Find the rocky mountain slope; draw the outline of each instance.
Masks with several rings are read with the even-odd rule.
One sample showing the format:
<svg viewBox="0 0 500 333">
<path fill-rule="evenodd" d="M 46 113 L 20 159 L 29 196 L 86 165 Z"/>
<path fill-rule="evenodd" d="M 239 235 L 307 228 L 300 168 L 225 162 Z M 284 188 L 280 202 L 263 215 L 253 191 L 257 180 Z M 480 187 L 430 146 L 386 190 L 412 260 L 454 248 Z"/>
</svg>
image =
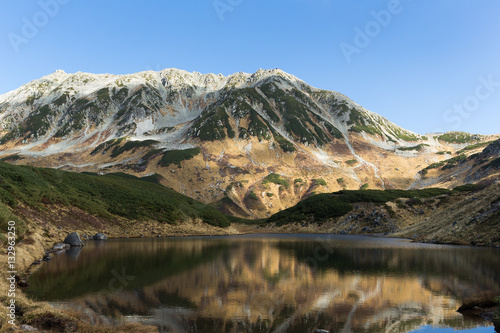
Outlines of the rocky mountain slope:
<svg viewBox="0 0 500 333">
<path fill-rule="evenodd" d="M 461 184 L 484 183 L 488 183 L 492 181 L 498 180 L 500 171 L 500 140 L 496 140 L 470 145 L 456 152 L 454 157 L 435 163 L 431 164 L 419 172 L 418 179 L 413 185 L 415 187 L 453 187 Z"/>
<path fill-rule="evenodd" d="M 494 138 L 458 133 L 422 136 L 404 129 L 365 109 L 340 93 L 314 88 L 297 78 L 280 70 L 260 70 L 252 74 L 238 73 L 228 76 L 187 72 L 175 69 L 167 69 L 159 72 L 148 71 L 130 75 L 119 75 L 78 73 L 70 74 L 59 71 L 29 83 L 0 97 L 0 152 L 8 163 L 27 164 L 80 172 L 84 171 L 100 173 L 124 172 L 138 176 L 161 175 L 163 184 L 205 203 L 215 203 L 224 212 L 245 217 L 264 217 L 293 205 L 312 194 L 343 189 L 420 187 L 414 181 L 418 172 L 433 163 L 441 162 L 469 144 L 480 143 Z"/>
</svg>

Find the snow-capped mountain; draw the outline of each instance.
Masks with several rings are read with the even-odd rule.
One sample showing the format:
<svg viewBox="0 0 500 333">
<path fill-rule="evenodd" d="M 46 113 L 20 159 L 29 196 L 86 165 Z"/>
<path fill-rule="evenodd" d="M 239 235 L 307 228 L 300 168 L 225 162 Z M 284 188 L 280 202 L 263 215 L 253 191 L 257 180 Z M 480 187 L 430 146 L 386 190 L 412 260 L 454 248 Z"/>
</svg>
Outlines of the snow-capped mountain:
<svg viewBox="0 0 500 333">
<path fill-rule="evenodd" d="M 279 146 L 293 149 L 294 141 L 321 146 L 336 138 L 341 140 L 348 130 L 373 135 L 380 135 L 380 139 L 389 141 L 416 140 L 420 137 L 393 124 L 381 117 L 360 107 L 342 94 L 313 88 L 297 78 L 280 70 L 260 70 L 252 74 L 240 72 L 229 76 L 193 73 L 175 69 L 168 69 L 158 72 L 148 71 L 130 75 L 91 74 L 83 73 L 68 74 L 60 70 L 25 85 L 0 97 L 0 127 L 2 131 L 2 143 L 12 143 L 24 153 L 35 151 L 43 154 L 44 150 L 36 149 L 50 142 L 50 153 L 61 152 L 78 147 L 83 143 L 90 148 L 107 140 L 126 136 L 132 140 L 151 138 L 168 143 L 190 143 L 195 137 L 205 140 L 214 140 L 229 137 L 246 137 L 251 135 L 283 142 L 290 141 Z M 239 126 L 245 116 L 250 118 L 248 126 Z"/>
</svg>

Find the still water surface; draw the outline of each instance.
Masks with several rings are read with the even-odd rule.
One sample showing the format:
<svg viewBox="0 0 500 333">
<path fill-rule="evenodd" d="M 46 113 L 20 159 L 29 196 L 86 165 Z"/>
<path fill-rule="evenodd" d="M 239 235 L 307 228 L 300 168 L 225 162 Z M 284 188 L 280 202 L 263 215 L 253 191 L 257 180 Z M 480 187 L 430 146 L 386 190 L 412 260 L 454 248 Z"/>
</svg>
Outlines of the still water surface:
<svg viewBox="0 0 500 333">
<path fill-rule="evenodd" d="M 56 306 L 84 311 L 91 323 L 139 322 L 157 326 L 160 332 L 311 332 L 318 328 L 336 332 L 450 332 L 456 330 L 467 330 L 471 332 L 495 332 L 488 322 L 464 317 L 456 312 L 463 298 L 484 291 L 500 292 L 500 251 L 496 249 L 417 244 L 404 240 L 354 236 L 324 235 L 244 235 L 240 236 L 135 239 L 89 241 L 83 249 L 73 248 L 68 252 L 57 255 L 32 275 L 28 292 L 34 298 L 51 302 Z"/>
</svg>

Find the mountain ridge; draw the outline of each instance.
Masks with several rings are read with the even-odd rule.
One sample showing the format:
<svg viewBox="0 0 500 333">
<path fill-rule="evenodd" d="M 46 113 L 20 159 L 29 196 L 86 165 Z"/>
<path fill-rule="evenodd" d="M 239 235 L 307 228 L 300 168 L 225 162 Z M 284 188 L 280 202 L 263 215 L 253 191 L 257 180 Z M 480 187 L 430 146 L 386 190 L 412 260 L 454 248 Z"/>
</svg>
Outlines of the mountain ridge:
<svg viewBox="0 0 500 333">
<path fill-rule="evenodd" d="M 90 102 L 103 100 L 97 106 L 103 109 L 113 109 L 120 100 L 137 93 L 137 90 L 146 89 L 147 96 L 140 96 L 146 107 L 137 103 L 129 107 L 148 113 L 146 109 L 156 108 L 162 115 L 155 120 L 167 122 L 168 127 L 176 126 L 183 122 L 192 120 L 201 115 L 203 106 L 211 101 L 216 102 L 219 95 L 232 90 L 257 87 L 272 82 L 281 85 L 286 85 L 285 89 L 305 89 L 313 93 L 321 92 L 331 99 L 359 109 L 372 118 L 380 117 L 361 107 L 345 96 L 337 92 L 326 91 L 311 87 L 294 76 L 279 70 L 260 70 L 252 74 L 240 72 L 228 76 L 209 74 L 192 73 L 175 69 L 166 69 L 158 72 L 148 71 L 127 75 L 93 74 L 79 72 L 72 74 L 58 71 L 26 84 L 15 90 L 0 96 L 0 123 L 3 129 L 9 128 L 13 137 L 28 133 L 16 133 L 15 122 L 24 121 L 28 117 L 38 115 L 42 124 L 32 123 L 27 125 L 24 132 L 29 132 L 30 137 L 24 137 L 25 142 L 38 140 L 46 136 L 50 123 L 43 118 L 55 120 L 63 127 L 71 121 L 75 122 L 76 112 L 73 118 L 66 119 L 64 114 L 58 116 L 57 112 L 73 103 L 86 104 L 77 111 L 100 113 L 98 109 Z M 99 125 L 99 115 L 85 114 L 92 125 Z M 120 137 L 124 134 L 135 134 L 125 127 L 109 139 Z M 64 138 L 70 131 L 70 127 L 50 134 Z M 185 106 L 186 99 L 178 101 L 174 100 L 185 96 L 193 98 L 191 105 Z M 82 124 L 75 123 L 72 127 L 77 131 L 82 129 Z M 9 116 L 4 112 L 14 107 L 17 109 Z M 115 111 L 115 117 L 119 119 L 122 109 Z M 147 118 L 147 114 L 138 113 L 138 118 Z M 163 105 L 148 105 L 152 104 L 164 101 Z M 124 121 L 131 127 L 130 118 Z M 390 123 L 386 118 L 380 118 L 383 122 Z M 139 137 L 145 132 L 134 133 Z M 140 123 L 149 129 L 148 124 Z M 155 129 L 162 129 L 159 125 Z M 170 111 L 171 116 L 165 111 Z M 412 135 L 416 134 L 408 131 Z M 108 90 L 112 89 L 115 93 Z"/>
<path fill-rule="evenodd" d="M 420 135 L 402 128 L 383 117 L 365 109 L 341 93 L 314 88 L 298 78 L 279 69 L 265 70 L 261 69 L 254 73 L 237 73 L 227 76 L 169 69 L 156 72 L 150 71 L 124 75 L 55 72 L 0 96 L 0 155 L 11 163 L 35 165 L 72 171 L 103 173 L 124 172 L 141 177 L 156 173 L 163 177 L 163 184 L 202 202 L 220 204 L 220 199 L 244 217 L 263 217 L 291 206 L 312 194 L 344 189 L 375 188 L 409 188 L 419 177 L 418 172 L 430 165 L 444 160 L 465 146 L 497 138 L 463 133 Z M 265 181 L 269 174 L 277 174 L 293 186 L 286 187 Z"/>
</svg>

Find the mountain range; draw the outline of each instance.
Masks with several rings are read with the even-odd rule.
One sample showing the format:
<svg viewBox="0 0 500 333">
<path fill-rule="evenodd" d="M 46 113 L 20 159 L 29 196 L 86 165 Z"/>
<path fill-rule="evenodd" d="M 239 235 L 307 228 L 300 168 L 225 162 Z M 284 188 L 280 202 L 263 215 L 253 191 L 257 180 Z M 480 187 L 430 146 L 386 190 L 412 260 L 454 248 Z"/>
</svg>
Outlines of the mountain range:
<svg viewBox="0 0 500 333">
<path fill-rule="evenodd" d="M 24 164 L 80 172 L 103 174 L 122 172 L 139 177 L 157 175 L 161 184 L 204 203 L 214 205 L 226 214 L 249 218 L 263 218 L 294 205 L 313 194 L 349 189 L 400 189 L 434 187 L 452 187 L 488 179 L 497 174 L 497 168 L 475 170 L 469 157 L 500 137 L 458 132 L 421 135 L 402 128 L 381 116 L 367 110 L 340 93 L 314 88 L 298 78 L 279 69 L 259 70 L 252 74 L 239 72 L 231 75 L 191 73 L 176 69 L 166 69 L 158 72 L 150 71 L 127 75 L 76 73 L 70 74 L 60 70 L 0 96 L 0 153 L 3 160 L 15 164 Z"/>
</svg>

